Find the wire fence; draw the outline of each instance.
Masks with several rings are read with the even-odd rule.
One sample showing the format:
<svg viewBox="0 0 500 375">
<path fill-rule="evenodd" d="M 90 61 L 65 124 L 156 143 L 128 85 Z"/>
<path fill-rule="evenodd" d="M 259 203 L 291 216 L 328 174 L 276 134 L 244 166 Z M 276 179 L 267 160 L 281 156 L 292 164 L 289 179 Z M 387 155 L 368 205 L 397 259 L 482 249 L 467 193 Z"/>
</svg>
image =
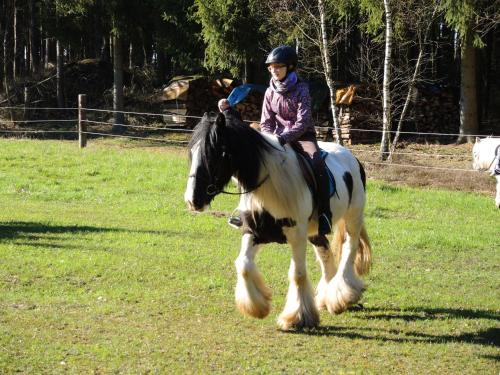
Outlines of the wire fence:
<svg viewBox="0 0 500 375">
<path fill-rule="evenodd" d="M 174 116 L 178 119 L 192 119 L 201 120 L 201 116 L 186 115 L 168 111 L 161 113 L 130 111 L 119 111 L 108 109 L 87 108 L 84 104 L 77 107 L 70 108 L 9 106 L 0 107 L 0 115 L 5 111 L 23 111 L 23 113 L 34 112 L 39 114 L 44 111 L 74 111 L 77 117 L 66 119 L 54 119 L 54 118 L 10 120 L 0 119 L 0 125 L 5 124 L 17 125 L 16 128 L 0 128 L 0 134 L 35 134 L 39 135 L 48 134 L 71 134 L 80 138 L 80 146 L 85 148 L 87 136 L 120 138 L 163 143 L 173 145 L 186 145 L 189 141 L 155 137 L 149 135 L 145 136 L 128 134 L 116 134 L 104 129 L 108 127 L 151 132 L 160 131 L 164 133 L 183 134 L 193 133 L 193 129 L 185 129 L 185 123 L 179 123 L 173 120 Z M 394 156 L 440 159 L 457 159 L 457 154 L 445 153 L 406 152 L 397 150 L 392 152 L 393 160 L 383 162 L 359 158 L 364 163 L 388 168 L 395 167 L 417 169 L 442 170 L 461 172 L 479 172 L 472 169 L 446 167 L 431 165 L 419 165 L 394 162 Z M 87 114 L 100 115 L 113 115 L 118 113 L 129 116 L 157 117 L 162 122 L 161 126 L 118 123 L 96 119 L 86 119 Z M 463 135 L 456 133 L 423 132 L 409 131 L 400 131 L 398 134 L 425 137 L 459 137 Z M 23 129 L 19 125 L 34 125 L 37 124 L 56 124 L 64 126 L 71 125 L 74 130 L 62 129 Z M 380 151 L 358 148 L 353 151 L 358 154 L 380 155 Z M 370 129 L 350 128 L 350 132 L 374 132 L 382 134 L 384 130 Z M 500 139 L 499 135 L 474 134 L 467 137 L 483 137 L 488 136 Z M 461 155 L 459 161 L 470 160 L 469 156 Z M 332 127 L 321 127 L 325 130 L 336 130 Z M 393 134 L 398 132 L 391 130 L 385 132 Z M 101 128 L 99 129 L 87 129 L 92 126 Z M 163 124 L 170 121 L 169 127 Z M 249 123 L 260 121 L 245 121 Z"/>
</svg>

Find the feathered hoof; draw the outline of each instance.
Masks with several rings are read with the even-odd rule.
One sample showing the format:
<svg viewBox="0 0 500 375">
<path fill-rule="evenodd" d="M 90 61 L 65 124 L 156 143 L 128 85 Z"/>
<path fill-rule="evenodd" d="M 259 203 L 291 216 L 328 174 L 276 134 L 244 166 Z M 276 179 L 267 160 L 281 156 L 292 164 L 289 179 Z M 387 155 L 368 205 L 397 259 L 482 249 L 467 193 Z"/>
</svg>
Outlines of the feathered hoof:
<svg viewBox="0 0 500 375">
<path fill-rule="evenodd" d="M 363 283 L 360 279 L 352 280 L 350 284 L 343 278 L 333 278 L 329 284 L 326 299 L 326 307 L 331 314 L 339 314 L 347 310 L 349 306 L 356 304 L 361 298 L 365 288 Z"/>
<path fill-rule="evenodd" d="M 320 321 L 318 312 L 316 311 L 306 316 L 299 314 L 290 314 L 282 313 L 278 319 L 277 323 L 278 327 L 281 331 L 300 330 L 306 329 L 310 329 L 318 327 Z"/>
<path fill-rule="evenodd" d="M 256 318 L 263 319 L 270 313 L 272 294 L 269 288 L 263 284 L 262 280 L 256 283 L 252 283 L 242 278 L 238 278 L 238 280 L 235 292 L 235 300 L 238 310 L 244 315 Z"/>
<path fill-rule="evenodd" d="M 328 284 L 323 278 L 318 284 L 316 289 L 315 304 L 317 308 L 319 311 L 326 310 L 327 306 L 326 308 L 327 290 Z"/>
</svg>

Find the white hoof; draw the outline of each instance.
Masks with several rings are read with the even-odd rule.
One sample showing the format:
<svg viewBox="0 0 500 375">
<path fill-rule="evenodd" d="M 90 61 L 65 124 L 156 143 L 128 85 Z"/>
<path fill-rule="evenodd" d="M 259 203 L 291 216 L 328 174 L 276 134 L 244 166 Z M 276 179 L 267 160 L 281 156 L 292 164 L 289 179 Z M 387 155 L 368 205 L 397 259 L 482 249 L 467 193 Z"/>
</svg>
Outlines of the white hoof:
<svg viewBox="0 0 500 375">
<path fill-rule="evenodd" d="M 364 284 L 360 279 L 354 278 L 348 280 L 342 277 L 335 277 L 329 282 L 326 300 L 326 307 L 331 314 L 339 314 L 345 311 L 348 307 L 357 303 L 361 299 L 364 288 L 365 290 Z"/>
</svg>

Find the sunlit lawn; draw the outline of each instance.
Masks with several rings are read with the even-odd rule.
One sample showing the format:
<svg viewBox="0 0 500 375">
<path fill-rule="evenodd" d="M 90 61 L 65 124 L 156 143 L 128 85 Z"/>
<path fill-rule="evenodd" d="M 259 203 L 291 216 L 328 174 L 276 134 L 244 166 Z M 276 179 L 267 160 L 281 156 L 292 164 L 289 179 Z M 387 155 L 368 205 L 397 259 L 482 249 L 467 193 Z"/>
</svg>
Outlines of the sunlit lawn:
<svg viewBox="0 0 500 375">
<path fill-rule="evenodd" d="M 368 186 L 367 227 L 374 246 L 374 266 L 363 301 L 364 309 L 334 316 L 321 312 L 321 328 L 309 332 L 281 333 L 274 322 L 284 303 L 290 254 L 286 246 L 267 246 L 257 259 L 260 268 L 274 295 L 271 315 L 261 321 L 243 317 L 234 308 L 235 273 L 233 263 L 239 249 L 239 232 L 226 225 L 226 217 L 236 204 L 235 196 L 217 197 L 212 208 L 217 214 L 188 214 L 182 199 L 188 167 L 185 149 L 152 146 L 122 141 L 91 141 L 88 148 L 80 151 L 75 142 L 1 139 L 0 144 L 0 373 L 227 373 L 327 373 L 498 374 L 500 369 L 499 214 L 489 197 L 467 193 L 401 188 L 370 180 Z M 309 265 L 312 282 L 318 282 L 319 268 L 310 250 Z"/>
</svg>

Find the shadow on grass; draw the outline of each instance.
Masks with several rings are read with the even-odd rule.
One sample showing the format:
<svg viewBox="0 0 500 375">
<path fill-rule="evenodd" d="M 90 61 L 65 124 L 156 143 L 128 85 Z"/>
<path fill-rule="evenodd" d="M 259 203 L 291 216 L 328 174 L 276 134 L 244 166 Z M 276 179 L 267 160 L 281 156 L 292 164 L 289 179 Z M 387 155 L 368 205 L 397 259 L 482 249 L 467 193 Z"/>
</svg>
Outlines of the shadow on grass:
<svg viewBox="0 0 500 375">
<path fill-rule="evenodd" d="M 53 225 L 45 223 L 31 222 L 9 222 L 5 223 L 0 223 L 0 242 L 4 240 L 23 239 L 23 240 L 36 241 L 42 239 L 58 239 L 53 235 L 64 234 L 104 233 L 116 232 L 114 233 L 142 233 L 147 234 L 170 235 L 175 234 L 168 231 L 146 230 L 136 230 L 124 228 L 116 228 L 100 227 L 73 225 Z"/>
<path fill-rule="evenodd" d="M 321 326 L 316 329 L 291 331 L 290 333 L 314 336 L 322 336 L 343 337 L 353 339 L 375 340 L 383 342 L 412 343 L 465 343 L 500 347 L 500 328 L 490 328 L 473 332 L 457 334 L 431 334 L 414 331 L 375 327 L 356 327 L 353 323 L 352 327 L 332 326 Z M 415 308 L 407 310 L 390 311 L 378 308 L 367 308 L 352 315 L 362 320 L 394 320 L 401 319 L 407 321 L 427 320 L 472 319 L 486 319 L 496 322 L 500 321 L 500 314 L 487 310 L 480 310 L 432 308 Z"/>
<path fill-rule="evenodd" d="M 500 322 L 500 314 L 493 311 L 485 310 L 458 309 L 446 308 L 421 308 L 417 307 L 408 309 L 393 310 L 371 307 L 359 310 L 362 319 L 371 319 L 390 320 L 399 319 L 407 321 L 430 320 L 466 319 L 486 319 L 498 321 Z"/>
</svg>

